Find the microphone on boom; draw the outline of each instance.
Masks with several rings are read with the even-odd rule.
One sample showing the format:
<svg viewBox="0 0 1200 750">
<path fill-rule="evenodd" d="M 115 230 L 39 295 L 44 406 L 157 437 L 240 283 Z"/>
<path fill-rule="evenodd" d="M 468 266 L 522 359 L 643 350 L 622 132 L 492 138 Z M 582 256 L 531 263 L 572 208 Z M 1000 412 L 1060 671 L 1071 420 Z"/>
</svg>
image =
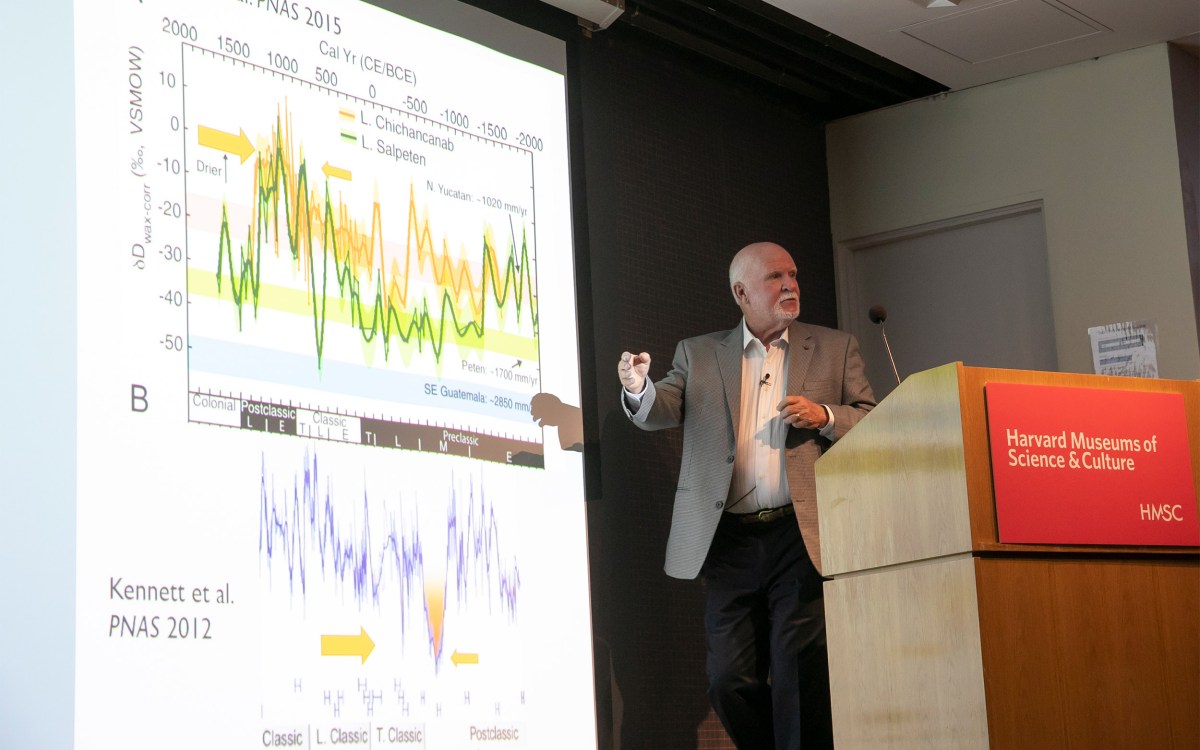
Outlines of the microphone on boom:
<svg viewBox="0 0 1200 750">
<path fill-rule="evenodd" d="M 887 313 L 886 308 L 881 305 L 874 305 L 868 309 L 868 316 L 871 322 L 880 326 L 883 340 L 898 386 L 901 381 L 888 341 L 884 324 L 887 317 Z"/>
</svg>

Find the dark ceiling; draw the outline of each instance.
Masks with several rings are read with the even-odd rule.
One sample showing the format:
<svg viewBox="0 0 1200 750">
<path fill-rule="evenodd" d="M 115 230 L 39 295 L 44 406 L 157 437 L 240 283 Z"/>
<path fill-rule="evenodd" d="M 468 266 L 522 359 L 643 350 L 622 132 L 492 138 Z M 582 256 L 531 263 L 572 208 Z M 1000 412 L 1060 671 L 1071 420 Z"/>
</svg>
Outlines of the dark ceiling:
<svg viewBox="0 0 1200 750">
<path fill-rule="evenodd" d="M 871 110 L 946 91 L 940 84 L 758 0 L 627 0 L 626 11 L 613 25 L 624 24 L 791 91 L 831 119 Z"/>
<path fill-rule="evenodd" d="M 806 109 L 828 120 L 913 100 L 948 90 L 940 84 L 760 0 L 625 0 L 625 9 L 609 29 L 590 32 L 598 36 L 632 30 L 657 44 L 666 44 L 703 57 L 727 69 L 748 75 L 795 94 Z M 587 32 L 578 25 L 574 17 L 539 0 L 461 0 L 469 4 L 562 37 Z"/>
</svg>

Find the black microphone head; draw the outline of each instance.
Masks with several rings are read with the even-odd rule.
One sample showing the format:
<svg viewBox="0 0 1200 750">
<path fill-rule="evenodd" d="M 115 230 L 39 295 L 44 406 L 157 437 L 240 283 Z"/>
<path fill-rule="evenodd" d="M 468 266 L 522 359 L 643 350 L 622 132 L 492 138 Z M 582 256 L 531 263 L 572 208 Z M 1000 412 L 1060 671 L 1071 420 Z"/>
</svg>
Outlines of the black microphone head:
<svg viewBox="0 0 1200 750">
<path fill-rule="evenodd" d="M 886 308 L 881 305 L 873 305 L 868 312 L 869 318 L 872 323 L 879 324 L 883 323 L 887 317 L 887 313 Z"/>
</svg>

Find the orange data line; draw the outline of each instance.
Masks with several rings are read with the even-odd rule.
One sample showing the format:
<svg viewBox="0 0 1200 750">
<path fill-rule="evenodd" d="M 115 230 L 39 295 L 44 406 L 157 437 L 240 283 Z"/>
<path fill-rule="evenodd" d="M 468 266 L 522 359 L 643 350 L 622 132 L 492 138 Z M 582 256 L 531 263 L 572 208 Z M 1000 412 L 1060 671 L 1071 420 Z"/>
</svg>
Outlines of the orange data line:
<svg viewBox="0 0 1200 750">
<path fill-rule="evenodd" d="M 483 313 L 486 281 L 490 273 L 494 285 L 505 276 L 490 236 L 482 238 L 492 252 L 484 252 L 480 278 L 476 278 L 462 249 L 456 261 L 447 240 L 442 239 L 440 251 L 434 239 L 427 209 L 423 217 L 418 209 L 414 184 L 410 184 L 403 262 L 393 259 L 389 269 L 386 265 L 382 211 L 378 198 L 372 202 L 370 229 L 364 232 L 339 193 L 335 202 L 322 200 L 316 188 L 309 187 L 305 162 L 303 147 L 296 145 L 292 115 L 285 104 L 277 109 L 277 124 L 272 130 L 268 147 L 257 152 L 254 169 L 255 189 L 260 198 L 253 201 L 252 226 L 260 226 L 260 211 L 271 212 L 275 256 L 280 257 L 279 207 L 282 200 L 291 241 L 289 250 L 308 283 L 315 249 L 333 247 L 333 257 L 338 267 L 348 265 L 356 278 L 371 282 L 378 276 L 387 301 L 399 309 L 407 309 L 413 275 L 428 274 L 440 290 L 449 291 L 455 307 L 461 312 L 464 293 L 474 318 Z M 373 283 L 360 283 L 360 291 L 375 287 Z M 260 197 L 270 195 L 268 206 Z M 326 213 L 332 204 L 332 216 Z"/>
</svg>

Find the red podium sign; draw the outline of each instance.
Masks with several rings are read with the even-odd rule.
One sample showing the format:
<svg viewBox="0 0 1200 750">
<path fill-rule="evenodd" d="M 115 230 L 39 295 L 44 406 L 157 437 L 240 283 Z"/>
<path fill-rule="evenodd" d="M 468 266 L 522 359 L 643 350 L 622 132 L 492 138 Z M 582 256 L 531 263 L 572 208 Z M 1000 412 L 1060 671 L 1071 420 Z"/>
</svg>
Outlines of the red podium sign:
<svg viewBox="0 0 1200 750">
<path fill-rule="evenodd" d="M 985 393 L 999 540 L 1004 543 L 1200 546 L 1196 491 L 1191 468 L 1183 394 L 1002 383 L 987 383 Z"/>
</svg>

